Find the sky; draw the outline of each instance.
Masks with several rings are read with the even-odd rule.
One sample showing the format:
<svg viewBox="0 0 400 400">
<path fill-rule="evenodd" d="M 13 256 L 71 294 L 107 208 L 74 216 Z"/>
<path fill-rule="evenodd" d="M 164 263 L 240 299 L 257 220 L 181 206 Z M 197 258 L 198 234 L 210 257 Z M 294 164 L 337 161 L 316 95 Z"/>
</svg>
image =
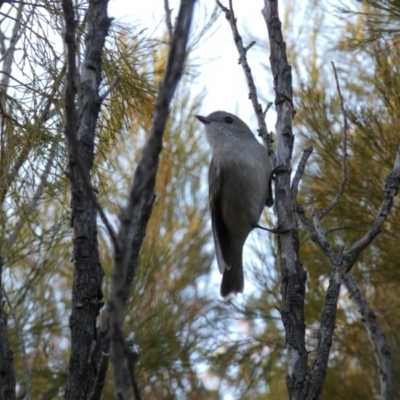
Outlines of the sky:
<svg viewBox="0 0 400 400">
<path fill-rule="evenodd" d="M 195 81 L 195 90 L 199 93 L 206 90 L 206 96 L 202 110 L 203 114 L 207 115 L 213 111 L 222 110 L 231 112 L 239 116 L 252 128 L 253 132 L 258 128 L 250 100 L 248 98 L 248 91 L 242 67 L 238 63 L 238 54 L 232 38 L 231 29 L 222 12 L 221 12 L 214 30 L 214 34 L 199 47 L 193 55 L 201 64 L 197 70 L 198 74 Z M 260 66 L 261 62 L 269 63 L 269 54 L 266 25 L 261 14 L 264 0 L 250 0 L 254 6 L 249 7 L 249 1 L 235 0 L 233 4 L 242 36 L 249 34 L 255 37 L 263 38 L 248 53 L 248 57 L 257 85 L 270 102 L 274 100 L 272 76 Z M 164 0 L 149 0 L 141 2 L 139 7 L 132 6 L 131 10 L 127 9 L 125 0 L 110 0 L 109 7 L 109 15 L 122 20 L 135 20 L 150 28 L 157 26 L 164 16 Z M 203 6 L 208 10 L 213 10 L 215 0 L 203 0 L 197 2 L 194 21 L 204 18 Z M 275 121 L 275 113 L 272 109 L 268 113 L 267 119 L 268 129 L 273 130 Z M 170 6 L 174 14 L 178 9 L 178 1 L 170 0 Z M 267 50 L 261 61 L 259 56 L 262 48 Z M 164 30 L 166 26 L 162 23 L 159 27 Z M 224 0 L 223 4 L 228 6 L 228 1 Z M 245 45 L 249 44 L 245 41 Z"/>
</svg>

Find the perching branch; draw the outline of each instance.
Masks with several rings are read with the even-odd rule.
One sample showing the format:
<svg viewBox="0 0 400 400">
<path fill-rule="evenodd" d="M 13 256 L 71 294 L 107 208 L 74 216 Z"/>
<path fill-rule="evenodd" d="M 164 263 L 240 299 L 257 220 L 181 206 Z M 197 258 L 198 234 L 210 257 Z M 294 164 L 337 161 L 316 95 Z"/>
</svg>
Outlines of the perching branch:
<svg viewBox="0 0 400 400">
<path fill-rule="evenodd" d="M 112 291 L 108 307 L 111 331 L 111 361 L 113 366 L 116 394 L 120 399 L 127 399 L 128 393 L 127 383 L 128 379 L 128 372 L 123 343 L 119 338 L 118 332 L 123 332 L 124 314 L 127 290 L 126 286 L 127 268 L 133 231 L 145 233 L 145 229 L 137 229 L 132 225 L 136 217 L 140 228 L 142 223 L 140 209 L 144 201 L 148 203 L 147 212 L 152 207 L 155 181 L 162 144 L 163 134 L 169 113 L 170 104 L 182 74 L 186 55 L 186 49 L 195 0 L 181 0 L 180 7 L 174 32 L 170 47 L 164 79 L 158 98 L 151 130 L 140 160 L 136 168 L 127 206 L 122 211 L 120 217 L 120 229 L 118 235 L 118 247 L 115 253 L 115 260 L 112 278 Z M 130 250 L 138 253 L 139 248 Z M 141 244 L 143 237 L 136 242 Z"/>
<path fill-rule="evenodd" d="M 359 311 L 362 317 L 362 321 L 367 331 L 374 353 L 377 364 L 380 381 L 380 400 L 392 400 L 394 397 L 394 389 L 393 370 L 390 355 L 390 350 L 383 333 L 377 321 L 374 313 L 371 309 L 368 303 L 357 286 L 353 277 L 348 274 L 344 274 L 342 278 L 351 297 L 359 308 Z"/>
<path fill-rule="evenodd" d="M 248 61 L 246 53 L 256 42 L 251 42 L 246 48 L 243 44 L 242 38 L 239 33 L 237 26 L 237 20 L 235 16 L 232 4 L 232 0 L 229 0 L 229 9 L 222 5 L 220 1 L 216 0 L 217 3 L 224 13 L 226 18 L 230 24 L 235 44 L 237 48 L 240 57 L 238 63 L 242 65 L 249 89 L 249 99 L 251 100 L 253 108 L 257 118 L 260 136 L 262 137 L 267 148 L 269 156 L 273 155 L 272 142 L 271 134 L 268 133 L 265 117 L 266 112 L 264 113 L 258 99 L 257 91 Z"/>
<path fill-rule="evenodd" d="M 276 96 L 275 103 L 277 112 L 276 135 L 277 140 L 276 159 L 276 165 L 283 167 L 276 174 L 275 184 L 276 210 L 278 220 L 277 225 L 289 230 L 278 236 L 278 242 L 280 258 L 281 284 L 280 290 L 283 304 L 281 311 L 282 321 L 284 325 L 287 350 L 287 372 L 286 383 L 290 399 L 303 399 L 306 388 L 307 378 L 307 362 L 308 354 L 305 344 L 305 326 L 304 309 L 306 273 L 302 266 L 299 255 L 299 240 L 295 224 L 290 183 L 290 175 L 294 136 L 292 132 L 293 107 L 292 98 L 292 85 L 291 66 L 287 63 L 285 43 L 283 39 L 276 0 L 265 0 L 262 12 L 267 25 L 271 51 L 270 60 Z M 292 191 L 298 191 L 295 186 Z"/>
<path fill-rule="evenodd" d="M 319 220 L 320 220 L 332 210 L 336 206 L 343 195 L 347 180 L 347 141 L 349 132 L 349 128 L 348 123 L 346 110 L 345 110 L 343 97 L 341 91 L 336 68 L 334 63 L 332 61 L 332 65 L 335 77 L 338 95 L 339 95 L 344 124 L 343 128 L 342 151 L 342 177 L 340 187 L 338 193 L 328 206 L 324 209 L 318 214 Z"/>
</svg>

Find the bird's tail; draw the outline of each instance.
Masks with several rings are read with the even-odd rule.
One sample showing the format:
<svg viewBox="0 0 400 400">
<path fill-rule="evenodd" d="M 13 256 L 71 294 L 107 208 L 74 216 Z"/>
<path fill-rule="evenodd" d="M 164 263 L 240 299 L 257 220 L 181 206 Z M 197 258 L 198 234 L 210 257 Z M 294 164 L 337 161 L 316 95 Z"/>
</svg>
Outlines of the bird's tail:
<svg viewBox="0 0 400 400">
<path fill-rule="evenodd" d="M 236 254 L 232 257 L 232 265 L 230 269 L 225 268 L 221 284 L 221 296 L 225 298 L 231 293 L 237 294 L 238 293 L 242 293 L 244 289 L 244 279 L 242 261 L 242 253 Z"/>
</svg>

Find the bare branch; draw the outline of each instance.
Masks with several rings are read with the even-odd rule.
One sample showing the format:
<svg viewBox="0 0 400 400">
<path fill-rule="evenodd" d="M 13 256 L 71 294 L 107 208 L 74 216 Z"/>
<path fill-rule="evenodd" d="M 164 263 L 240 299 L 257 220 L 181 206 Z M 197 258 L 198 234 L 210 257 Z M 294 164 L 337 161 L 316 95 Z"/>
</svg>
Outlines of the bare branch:
<svg viewBox="0 0 400 400">
<path fill-rule="evenodd" d="M 264 118 L 265 118 L 267 113 L 272 105 L 273 105 L 273 102 L 268 102 L 264 111 L 263 110 Z"/>
<path fill-rule="evenodd" d="M 3 72 L 7 72 L 3 76 L 0 83 L 0 87 L 6 92 L 8 87 L 15 51 L 15 46 L 21 36 L 18 33 L 20 29 L 21 25 L 23 5 L 24 4 L 20 3 L 18 9 L 17 14 L 13 28 L 11 33 L 10 46 L 6 53 L 4 56 Z M 0 100 L 2 109 L 5 110 L 6 108 L 5 98 L 1 95 Z"/>
<path fill-rule="evenodd" d="M 326 215 L 337 205 L 343 194 L 347 181 L 347 141 L 349 132 L 349 128 L 348 123 L 346 110 L 345 110 L 343 97 L 341 91 L 336 68 L 334 63 L 332 61 L 332 65 L 335 77 L 338 95 L 339 95 L 344 124 L 343 130 L 342 149 L 342 178 L 339 190 L 335 197 L 328 206 L 319 213 L 319 219 L 321 220 Z"/>
<path fill-rule="evenodd" d="M 100 99 L 101 103 L 105 100 L 108 95 L 112 92 L 119 82 L 120 81 L 120 77 L 116 77 L 118 78 L 115 78 L 108 88 L 100 95 Z"/>
<path fill-rule="evenodd" d="M 320 221 L 319 216 L 315 208 L 311 207 L 310 206 L 310 210 L 313 217 L 314 227 L 317 233 L 318 238 L 320 243 L 322 243 L 323 247 L 323 250 L 327 257 L 330 261 L 332 265 L 332 266 L 336 266 L 338 262 L 338 260 L 333 251 L 327 240 L 326 233 L 322 226 Z"/>
<path fill-rule="evenodd" d="M 264 113 L 258 99 L 257 91 L 251 71 L 250 67 L 248 63 L 246 53 L 256 42 L 252 42 L 246 48 L 243 44 L 242 38 L 239 33 L 232 4 L 232 0 L 229 0 L 230 9 L 227 8 L 220 3 L 220 1 L 216 0 L 217 4 L 224 12 L 226 18 L 230 24 L 235 44 L 237 48 L 240 57 L 239 62 L 242 66 L 250 92 L 249 93 L 249 99 L 251 100 L 253 108 L 257 118 L 259 130 L 258 129 L 260 135 L 263 139 L 268 151 L 269 156 L 273 156 L 272 141 L 272 137 L 268 132 Z"/>
<path fill-rule="evenodd" d="M 248 51 L 248 50 L 256 44 L 256 41 L 251 41 L 250 44 L 245 47 L 244 46 L 244 51 L 246 55 Z M 239 57 L 239 64 L 241 63 L 241 59 Z"/>
<path fill-rule="evenodd" d="M 169 2 L 168 0 L 164 0 L 164 6 L 166 22 L 167 29 L 169 37 L 169 42 L 170 44 L 173 38 L 173 28 L 171 18 L 171 10 L 169 6 Z"/>
<path fill-rule="evenodd" d="M 56 152 L 54 148 L 50 150 L 51 154 L 47 162 L 44 171 L 40 178 L 40 182 L 38 185 L 32 198 L 28 204 L 25 214 L 20 216 L 15 228 L 9 236 L 7 243 L 8 247 L 8 251 L 13 246 L 20 231 L 26 222 L 28 218 L 33 212 L 36 208 L 38 202 L 42 196 L 44 189 L 47 184 L 47 180 L 51 169 L 53 165 Z"/>
<path fill-rule="evenodd" d="M 96 380 L 93 386 L 92 392 L 88 398 L 88 400 L 99 400 L 101 397 L 102 392 L 106 378 L 106 374 L 108 369 L 109 354 L 103 353 L 101 355 L 101 361 L 99 365 L 99 369 L 97 372 L 96 376 Z"/>
<path fill-rule="evenodd" d="M 151 130 L 140 160 L 136 168 L 127 206 L 122 211 L 120 217 L 120 228 L 118 236 L 119 247 L 115 250 L 115 262 L 112 277 L 112 286 L 111 297 L 108 304 L 111 332 L 111 361 L 113 366 L 116 392 L 121 399 L 126 399 L 128 394 L 126 386 L 127 371 L 126 371 L 124 347 L 118 337 L 118 332 L 123 332 L 125 299 L 126 291 L 125 287 L 126 283 L 127 265 L 129 254 L 129 246 L 132 234 L 132 225 L 135 215 L 139 215 L 139 209 L 144 199 L 148 194 L 151 199 L 153 194 L 160 153 L 162 148 L 162 140 L 166 122 L 168 117 L 170 104 L 182 74 L 186 55 L 186 49 L 192 18 L 194 6 L 194 0 L 181 0 L 174 35 L 170 47 L 164 79 L 158 98 Z"/>
<path fill-rule="evenodd" d="M 274 78 L 275 102 L 277 113 L 276 134 L 277 140 L 276 165 L 283 167 L 276 175 L 275 183 L 276 211 L 278 219 L 277 225 L 290 230 L 278 236 L 278 242 L 280 258 L 281 283 L 280 288 L 283 304 L 281 315 L 285 331 L 288 364 L 286 382 L 289 395 L 291 399 L 301 399 L 306 389 L 307 375 L 307 362 L 308 354 L 305 343 L 305 324 L 304 309 L 306 274 L 300 261 L 299 252 L 299 239 L 295 225 L 290 180 L 291 162 L 294 137 L 292 131 L 293 108 L 291 67 L 287 61 L 285 44 L 283 38 L 276 0 L 264 0 L 264 8 L 262 12 L 267 26 L 271 51 L 270 60 L 272 72 Z"/>
<path fill-rule="evenodd" d="M 298 187 L 305 170 L 306 164 L 313 150 L 313 146 L 309 147 L 303 151 L 303 154 L 298 165 L 295 175 L 292 181 L 291 190 L 291 194 L 293 203 L 296 199 L 298 191 Z"/>
<path fill-rule="evenodd" d="M 341 284 L 340 274 L 337 268 L 335 268 L 331 279 L 330 279 L 320 320 L 320 328 L 318 336 L 318 345 L 312 371 L 309 378 L 309 389 L 306 396 L 307 400 L 317 400 L 322 389 L 326 374 L 332 342 L 332 338 L 334 330 L 336 317 L 337 304 L 340 292 Z"/>
<path fill-rule="evenodd" d="M 31 380 L 31 373 L 26 352 L 25 343 L 23 337 L 21 328 L 17 317 L 14 309 L 6 291 L 2 285 L 1 287 L 2 293 L 6 301 L 14 320 L 15 325 L 20 343 L 21 347 L 23 361 L 24 365 L 26 385 L 26 400 L 30 400 L 31 396 L 32 387 Z"/>
<path fill-rule="evenodd" d="M 394 198 L 398 192 L 400 184 L 400 147 L 399 147 L 393 169 L 390 173 L 386 180 L 385 187 L 385 193 L 381 208 L 370 229 L 366 234 L 355 243 L 352 246 L 344 255 L 341 267 L 341 273 L 343 274 L 350 271 L 361 251 L 367 247 L 376 237 L 381 231 L 383 224 L 391 210 Z"/>
<path fill-rule="evenodd" d="M 68 65 L 67 79 L 65 95 L 66 122 L 65 131 L 68 141 L 70 156 L 70 173 L 73 173 L 75 166 L 79 173 L 86 189 L 86 193 L 90 198 L 94 207 L 99 214 L 115 247 L 118 246 L 115 233 L 103 209 L 99 203 L 96 196 L 92 185 L 89 178 L 90 174 L 83 166 L 81 158 L 79 146 L 76 133 L 76 115 L 75 100 L 78 86 L 76 80 L 77 73 L 76 62 L 75 24 L 73 7 L 71 0 L 63 0 L 63 6 L 66 23 L 66 31 L 65 40 L 67 45 Z M 95 101 L 101 105 L 101 96 Z M 72 175 L 69 177 L 73 180 L 77 178 Z"/>
<path fill-rule="evenodd" d="M 340 226 L 326 230 L 326 234 L 327 234 L 343 230 L 350 229 L 351 229 L 351 226 Z"/>
<path fill-rule="evenodd" d="M 368 333 L 369 338 L 373 348 L 375 358 L 377 363 L 380 382 L 381 393 L 379 398 L 382 400 L 392 400 L 394 395 L 394 388 L 393 371 L 389 347 L 382 331 L 377 321 L 374 313 L 370 307 L 367 301 L 359 289 L 353 277 L 349 274 L 345 274 L 341 277 L 353 300 L 359 308 L 359 311 L 362 317 L 361 319 Z"/>
<path fill-rule="evenodd" d="M 85 400 L 92 389 L 93 379 L 99 366 L 88 362 L 93 346 L 99 335 L 96 325 L 96 320 L 103 305 L 102 281 L 104 273 L 100 263 L 97 233 L 97 211 L 102 219 L 116 248 L 118 247 L 115 235 L 102 209 L 98 204 L 90 182 L 92 165 L 93 165 L 96 130 L 101 104 L 99 89 L 102 77 L 102 59 L 105 41 L 111 22 L 107 14 L 108 0 L 91 1 L 86 12 L 85 48 L 82 63 L 78 72 L 76 65 L 76 23 L 72 0 L 62 0 L 65 23 L 65 40 L 67 47 L 68 67 L 65 97 L 66 121 L 65 131 L 68 145 L 69 167 L 69 176 L 71 184 L 71 219 L 73 227 L 73 244 L 74 278 L 72 292 L 72 310 L 70 318 L 71 342 L 71 353 L 69 363 L 69 375 L 65 392 L 65 400 Z M 77 98 L 77 107 L 74 103 Z"/>
</svg>

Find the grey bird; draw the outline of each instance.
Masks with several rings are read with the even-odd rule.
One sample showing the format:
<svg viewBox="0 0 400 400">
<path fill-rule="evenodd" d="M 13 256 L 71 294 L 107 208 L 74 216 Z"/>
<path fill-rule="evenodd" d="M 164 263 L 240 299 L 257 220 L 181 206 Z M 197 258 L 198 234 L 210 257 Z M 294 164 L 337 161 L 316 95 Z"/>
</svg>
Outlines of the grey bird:
<svg viewBox="0 0 400 400">
<path fill-rule="evenodd" d="M 209 169 L 209 201 L 216 254 L 219 269 L 223 276 L 221 286 L 221 294 L 224 298 L 232 294 L 242 293 L 244 288 L 244 282 L 242 258 L 243 246 L 251 230 L 258 226 L 258 222 L 265 205 L 272 206 L 273 202 L 271 188 L 272 162 L 265 147 L 259 143 L 250 129 L 241 119 L 234 115 L 223 111 L 216 111 L 205 117 L 197 114 L 196 118 L 205 125 L 206 133 L 212 152 L 212 157 Z"/>
</svg>

